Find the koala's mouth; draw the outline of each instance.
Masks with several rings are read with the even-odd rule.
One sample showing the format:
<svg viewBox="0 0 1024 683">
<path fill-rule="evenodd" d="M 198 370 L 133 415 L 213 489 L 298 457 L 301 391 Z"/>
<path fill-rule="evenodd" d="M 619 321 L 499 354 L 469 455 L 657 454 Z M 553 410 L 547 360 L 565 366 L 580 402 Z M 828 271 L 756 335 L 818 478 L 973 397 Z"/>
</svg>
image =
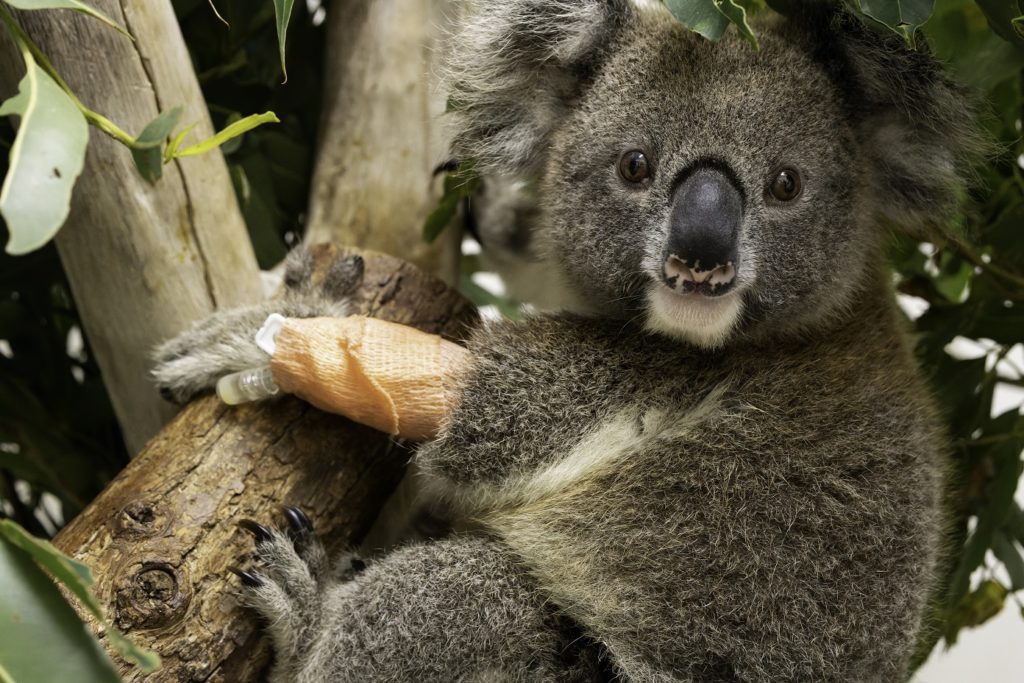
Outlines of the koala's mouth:
<svg viewBox="0 0 1024 683">
<path fill-rule="evenodd" d="M 715 348 L 723 345 L 732 334 L 740 319 L 743 307 L 743 299 L 734 278 L 730 282 L 716 285 L 709 280 L 690 284 L 688 288 L 685 282 L 671 286 L 665 281 L 652 283 L 647 292 L 647 329 L 671 336 L 703 348 Z"/>
<path fill-rule="evenodd" d="M 707 267 L 698 260 L 691 263 L 686 259 L 674 254 L 669 254 L 666 258 L 662 271 L 662 280 L 666 287 L 679 294 L 690 294 L 707 297 L 715 297 L 725 295 L 734 289 L 737 281 L 737 265 L 733 260 Z"/>
</svg>

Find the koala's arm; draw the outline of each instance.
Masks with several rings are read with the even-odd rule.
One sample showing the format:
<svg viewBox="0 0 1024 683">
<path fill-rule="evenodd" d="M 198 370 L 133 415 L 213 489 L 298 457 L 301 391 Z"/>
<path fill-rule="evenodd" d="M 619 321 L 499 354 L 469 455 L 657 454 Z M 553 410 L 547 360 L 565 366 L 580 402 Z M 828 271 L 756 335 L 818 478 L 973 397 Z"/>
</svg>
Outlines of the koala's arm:
<svg viewBox="0 0 1024 683">
<path fill-rule="evenodd" d="M 523 321 L 494 323 L 478 330 L 469 342 L 471 361 L 456 383 L 459 395 L 436 440 L 424 445 L 417 454 L 417 465 L 437 483 L 461 485 L 496 483 L 550 465 L 564 457 L 567 448 L 624 408 L 640 416 L 648 406 L 670 403 L 682 411 L 699 402 L 700 395 L 668 395 L 672 385 L 658 379 L 672 374 L 681 383 L 688 380 L 679 373 L 689 366 L 694 383 L 705 370 L 696 363 L 685 362 L 689 352 L 670 340 L 653 337 L 622 323 L 563 313 L 533 316 Z"/>
<path fill-rule="evenodd" d="M 267 364 L 269 358 L 255 343 L 255 334 L 271 313 L 278 313 L 286 317 L 297 318 L 346 315 L 348 311 L 347 299 L 351 281 L 348 272 L 352 265 L 344 259 L 333 265 L 322 282 L 315 285 L 312 280 L 313 265 L 310 253 L 302 247 L 290 253 L 286 262 L 283 295 L 276 299 L 245 307 L 216 312 L 184 332 L 160 345 L 154 352 L 155 364 L 152 375 L 163 397 L 178 403 L 186 402 L 198 394 L 213 388 L 219 378 L 227 374 Z"/>
</svg>

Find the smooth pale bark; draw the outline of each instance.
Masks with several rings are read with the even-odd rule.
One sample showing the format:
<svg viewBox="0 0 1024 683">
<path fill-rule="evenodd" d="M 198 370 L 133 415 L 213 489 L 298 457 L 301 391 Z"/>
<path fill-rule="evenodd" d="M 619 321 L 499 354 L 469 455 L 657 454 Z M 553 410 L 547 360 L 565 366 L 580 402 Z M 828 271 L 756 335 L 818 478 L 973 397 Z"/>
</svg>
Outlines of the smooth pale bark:
<svg viewBox="0 0 1024 683">
<path fill-rule="evenodd" d="M 435 79 L 445 47 L 446 30 L 462 3 L 438 0 L 334 0 L 327 13 L 328 31 L 321 138 L 311 191 L 307 242 L 330 240 L 398 255 L 454 284 L 458 275 L 458 230 L 451 229 L 431 245 L 420 237 L 424 220 L 440 198 L 441 178 L 432 178 L 432 170 L 447 157 L 448 143 L 443 124 L 445 97 Z"/>
<path fill-rule="evenodd" d="M 159 653 L 164 668 L 148 677 L 122 664 L 126 681 L 218 681 L 238 683 L 260 680 L 270 651 L 253 614 L 239 604 L 239 580 L 225 570 L 230 563 L 247 567 L 253 539 L 236 525 L 245 517 L 269 524 L 281 524 L 280 505 L 298 505 L 308 513 L 331 551 L 360 541 L 399 480 L 409 451 L 393 438 L 291 398 L 231 408 L 208 396 L 192 403 L 165 427 L 93 503 L 55 538 L 56 546 L 92 567 L 98 595 L 108 615 L 138 643 Z M 391 256 L 325 246 L 315 248 L 317 280 L 337 258 L 351 262 L 354 312 L 406 324 L 457 340 L 476 319 L 473 307 L 444 283 Z"/>
<path fill-rule="evenodd" d="M 159 397 L 149 378 L 151 348 L 217 309 L 254 301 L 262 296 L 258 268 L 222 154 L 215 152 L 171 162 L 158 183 L 150 185 L 135 171 L 129 150 L 92 127 L 85 168 L 74 190 L 70 217 L 55 240 L 91 347 L 99 365 L 131 453 L 135 453 L 176 411 Z M 98 21 L 68 10 L 19 12 L 17 19 L 84 103 L 134 136 L 162 111 L 183 106 L 179 127 L 196 124 L 188 141 L 203 139 L 214 131 L 170 0 L 90 0 L 90 4 L 127 28 L 135 38 L 134 42 Z M 11 95 L 24 72 L 24 64 L 5 30 L 0 37 L 0 97 Z"/>
</svg>

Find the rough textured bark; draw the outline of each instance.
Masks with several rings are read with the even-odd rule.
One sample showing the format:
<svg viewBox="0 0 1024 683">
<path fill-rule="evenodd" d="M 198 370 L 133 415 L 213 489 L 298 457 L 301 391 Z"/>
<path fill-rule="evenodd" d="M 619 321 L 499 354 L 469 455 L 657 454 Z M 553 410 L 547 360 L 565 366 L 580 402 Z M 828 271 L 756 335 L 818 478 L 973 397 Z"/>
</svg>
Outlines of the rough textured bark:
<svg viewBox="0 0 1024 683">
<path fill-rule="evenodd" d="M 433 77 L 443 53 L 446 28 L 462 3 L 436 0 L 335 0 L 328 11 L 328 47 L 320 146 L 312 183 L 307 240 L 311 242 L 330 240 L 399 255 L 453 283 L 458 277 L 458 233 L 452 229 L 430 246 L 421 239 L 421 225 L 440 197 L 441 178 L 432 179 L 431 172 L 447 155 L 448 140 L 443 131 L 444 96 Z"/>
<path fill-rule="evenodd" d="M 136 451 L 175 413 L 153 390 L 148 378 L 151 348 L 217 308 L 259 299 L 261 292 L 258 269 L 222 154 L 217 152 L 175 161 L 164 168 L 164 176 L 156 185 L 147 184 L 135 170 L 128 149 L 92 128 L 85 167 L 75 189 L 70 217 L 55 240 L 93 352 L 96 356 L 131 453 Z M 89 3 L 129 29 L 135 41 L 80 13 L 57 10 L 18 13 L 18 21 L 54 63 L 55 67 L 85 104 L 116 122 L 123 129 L 137 135 L 159 112 L 182 105 L 181 125 L 197 124 L 189 140 L 205 138 L 213 133 L 212 125 L 169 0 L 93 0 Z M 5 32 L 0 32 L 0 96 L 12 95 L 25 69 L 19 54 Z"/>
<path fill-rule="evenodd" d="M 389 437 L 293 399 L 229 408 L 210 396 L 192 403 L 171 422 L 88 508 L 56 537 L 57 547 L 92 566 L 98 594 L 110 617 L 137 642 L 162 656 L 163 670 L 147 677 L 125 666 L 123 672 L 127 681 L 221 681 L 236 683 L 258 680 L 270 654 L 253 616 L 239 604 L 237 579 L 225 571 L 228 564 L 245 564 L 253 540 L 235 525 L 243 517 L 280 524 L 280 504 L 299 504 L 310 516 L 332 550 L 358 542 L 397 483 L 408 454 L 405 447 Z M 392 256 L 326 246 L 315 248 L 318 274 L 337 257 L 352 260 L 355 311 L 459 339 L 476 317 L 471 305 L 440 281 Z"/>
</svg>

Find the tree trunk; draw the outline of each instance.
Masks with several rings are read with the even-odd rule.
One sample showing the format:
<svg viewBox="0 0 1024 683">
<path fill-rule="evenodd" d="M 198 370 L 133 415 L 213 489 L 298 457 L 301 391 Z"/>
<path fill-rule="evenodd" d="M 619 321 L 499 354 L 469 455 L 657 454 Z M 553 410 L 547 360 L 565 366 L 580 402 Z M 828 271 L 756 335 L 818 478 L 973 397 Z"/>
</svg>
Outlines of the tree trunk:
<svg viewBox="0 0 1024 683">
<path fill-rule="evenodd" d="M 163 658 L 163 668 L 146 681 L 220 681 L 239 683 L 258 680 L 268 661 L 268 649 L 253 615 L 239 604 L 237 579 L 225 571 L 228 564 L 245 564 L 253 540 L 235 525 L 243 518 L 280 524 L 280 504 L 297 504 L 309 514 L 331 550 L 359 542 L 399 479 L 409 451 L 390 437 L 337 416 L 325 414 L 294 398 L 229 409 L 210 396 L 192 403 L 169 424 L 88 508 L 56 537 L 56 546 L 89 565 L 97 578 L 96 591 L 109 616 L 139 644 L 154 650 Z M 315 248 L 315 282 L 337 258 L 349 259 L 354 267 L 354 310 L 458 339 L 476 319 L 471 305 L 442 282 L 391 256 L 324 245 Z M 142 673 L 122 666 L 127 681 L 143 680 Z"/>
<path fill-rule="evenodd" d="M 218 151 L 172 162 L 156 185 L 150 185 L 136 172 L 128 149 L 92 128 L 85 168 L 75 187 L 69 219 L 55 240 L 93 353 L 97 360 L 131 453 L 136 453 L 175 411 L 158 396 L 148 376 L 151 348 L 215 310 L 257 300 L 262 295 L 258 269 L 223 157 Z M 98 21 L 75 12 L 53 10 L 18 13 L 17 19 L 84 103 L 136 135 L 160 112 L 182 105 L 181 125 L 195 124 L 194 139 L 205 138 L 213 133 L 211 121 L 169 0 L 90 0 L 90 4 L 126 27 L 135 38 L 134 42 Z M 0 88 L 4 97 L 14 93 L 25 69 L 20 56 L 4 31 L 0 53 Z"/>
<path fill-rule="evenodd" d="M 320 142 L 311 191 L 307 243 L 329 240 L 398 255 L 454 284 L 458 280 L 459 232 L 453 229 L 430 245 L 422 240 L 420 228 L 440 197 L 440 179 L 432 179 L 432 169 L 445 159 L 449 145 L 441 124 L 446 101 L 433 77 L 443 52 L 445 30 L 461 3 L 436 0 L 336 0 L 329 6 L 326 68 Z"/>
</svg>

